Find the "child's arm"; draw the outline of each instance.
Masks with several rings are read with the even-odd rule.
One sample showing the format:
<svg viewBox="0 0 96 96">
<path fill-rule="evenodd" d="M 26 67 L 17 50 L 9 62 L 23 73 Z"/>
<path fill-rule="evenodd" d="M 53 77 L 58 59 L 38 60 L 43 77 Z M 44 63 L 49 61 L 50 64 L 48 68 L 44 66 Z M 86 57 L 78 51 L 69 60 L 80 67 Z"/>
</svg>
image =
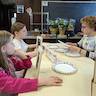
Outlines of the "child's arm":
<svg viewBox="0 0 96 96">
<path fill-rule="evenodd" d="M 35 44 L 30 44 L 29 43 L 28 48 L 36 48 L 37 45 Z"/>
<path fill-rule="evenodd" d="M 15 55 L 21 58 L 22 59 L 27 59 L 26 52 L 22 52 L 24 51 L 17 49 L 19 50 L 15 50 L 14 56 Z"/>
<path fill-rule="evenodd" d="M 27 69 L 31 67 L 32 66 L 32 62 L 30 57 L 28 55 L 27 59 L 21 59 L 17 57 L 12 56 L 11 58 L 10 56 L 10 59 L 13 63 L 16 70 Z"/>
<path fill-rule="evenodd" d="M 16 70 L 27 69 L 31 67 L 32 66 L 31 57 L 24 54 L 27 54 L 19 50 L 15 50 L 17 51 L 14 53 L 14 56 L 10 56 L 9 58 L 9 63 L 10 61 L 11 60 L 14 65 L 14 66 Z"/>
<path fill-rule="evenodd" d="M 30 56 L 31 58 L 37 56 L 37 51 L 35 49 L 34 51 L 28 52 L 26 52 L 26 55 Z"/>
<path fill-rule="evenodd" d="M 37 54 L 36 50 L 28 52 L 24 52 L 21 50 L 16 50 L 15 55 L 21 58 L 22 59 L 27 59 L 27 56 L 30 56 L 31 58 L 36 56 Z"/>
<path fill-rule="evenodd" d="M 37 90 L 37 86 L 38 82 L 37 84 L 38 80 L 36 79 L 30 79 L 20 78 L 16 78 L 9 76 L 5 73 L 2 71 L 0 71 L 0 83 L 1 81 L 0 86 L 0 92 L 5 93 L 13 93 L 11 94 L 17 93 L 21 93 L 26 92 L 33 91 Z"/>
<path fill-rule="evenodd" d="M 12 93 L 10 94 L 18 93 L 22 93 L 26 92 L 33 91 L 37 90 L 37 87 L 40 86 L 57 86 L 61 85 L 63 81 L 58 77 L 53 76 L 46 78 L 39 78 L 39 80 L 35 79 L 31 79 L 21 78 L 16 78 L 9 76 L 5 73 L 1 71 L 0 74 L 0 83 L 1 81 L 0 86 L 0 92 L 5 93 Z"/>
</svg>

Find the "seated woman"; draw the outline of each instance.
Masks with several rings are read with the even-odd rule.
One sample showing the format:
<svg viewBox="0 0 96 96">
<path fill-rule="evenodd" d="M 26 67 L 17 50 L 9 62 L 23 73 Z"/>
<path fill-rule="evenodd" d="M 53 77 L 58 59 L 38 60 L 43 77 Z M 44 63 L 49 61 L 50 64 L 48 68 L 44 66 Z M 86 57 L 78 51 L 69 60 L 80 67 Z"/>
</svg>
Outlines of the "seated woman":
<svg viewBox="0 0 96 96">
<path fill-rule="evenodd" d="M 26 25 L 22 23 L 18 22 L 14 23 L 11 27 L 11 34 L 12 32 L 14 36 L 13 43 L 14 45 L 16 50 L 24 52 L 26 55 L 30 55 L 32 57 L 36 56 L 36 51 L 33 51 L 27 52 L 28 48 L 31 49 L 29 48 L 33 49 L 31 48 L 36 48 L 36 44 L 27 44 L 22 40 L 26 37 L 24 36 L 27 36 L 27 32 Z"/>
<path fill-rule="evenodd" d="M 74 51 L 76 51 L 80 53 L 81 55 L 94 59 L 96 58 L 96 16 L 86 16 L 80 20 L 82 25 L 81 31 L 83 32 L 83 36 L 81 40 L 77 43 L 67 43 L 71 46 L 69 46 L 69 50 Z"/>
</svg>

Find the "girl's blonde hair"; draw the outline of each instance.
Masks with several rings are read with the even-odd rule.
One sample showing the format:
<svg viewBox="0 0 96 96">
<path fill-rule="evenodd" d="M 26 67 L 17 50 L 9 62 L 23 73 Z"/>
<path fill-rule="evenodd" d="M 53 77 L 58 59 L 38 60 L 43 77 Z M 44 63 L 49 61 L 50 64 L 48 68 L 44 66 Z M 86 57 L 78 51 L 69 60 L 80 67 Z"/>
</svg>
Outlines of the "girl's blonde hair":
<svg viewBox="0 0 96 96">
<path fill-rule="evenodd" d="M 6 55 L 4 52 L 3 53 L 1 49 L 3 45 L 4 45 L 9 42 L 12 35 L 10 32 L 3 30 L 1 30 L 0 33 L 0 67 L 5 68 L 3 69 L 7 69 L 8 68 L 7 63 L 6 59 L 5 61 Z"/>
<path fill-rule="evenodd" d="M 85 23 L 89 26 L 89 27 L 94 29 L 96 32 L 96 16 L 86 16 L 82 18 L 81 18 L 80 22 L 82 23 L 80 24 Z"/>
<path fill-rule="evenodd" d="M 14 33 L 15 31 L 18 32 L 26 26 L 26 25 L 20 22 L 18 22 L 14 23 L 11 27 L 11 33 L 15 35 Z"/>
</svg>

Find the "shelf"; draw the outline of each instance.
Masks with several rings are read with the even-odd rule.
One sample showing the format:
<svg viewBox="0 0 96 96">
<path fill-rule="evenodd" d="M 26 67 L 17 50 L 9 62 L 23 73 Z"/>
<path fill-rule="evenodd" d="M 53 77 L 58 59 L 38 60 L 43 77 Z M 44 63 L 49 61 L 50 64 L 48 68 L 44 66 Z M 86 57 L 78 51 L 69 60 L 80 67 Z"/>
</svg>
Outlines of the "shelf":
<svg viewBox="0 0 96 96">
<path fill-rule="evenodd" d="M 72 37 L 68 37 L 65 35 L 61 36 L 57 35 L 57 39 L 81 39 L 83 37 L 79 36 L 76 35 Z M 42 35 L 43 39 L 56 39 L 56 34 L 44 34 Z M 31 39 L 35 38 L 35 40 L 37 36 L 33 36 L 31 31 L 28 37 L 27 35 L 24 39 Z M 35 33 L 34 30 L 33 32 Z M 39 33 L 38 31 L 37 33 Z"/>
</svg>

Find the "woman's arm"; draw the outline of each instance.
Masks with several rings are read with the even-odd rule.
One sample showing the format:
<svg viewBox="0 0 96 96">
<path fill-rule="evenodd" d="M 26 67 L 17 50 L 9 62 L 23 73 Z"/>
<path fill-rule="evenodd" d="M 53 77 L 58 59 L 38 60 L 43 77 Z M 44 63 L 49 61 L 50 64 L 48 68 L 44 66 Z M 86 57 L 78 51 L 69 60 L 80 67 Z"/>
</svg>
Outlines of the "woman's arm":
<svg viewBox="0 0 96 96">
<path fill-rule="evenodd" d="M 67 42 L 68 45 L 77 46 L 77 43 Z"/>
<path fill-rule="evenodd" d="M 88 51 L 79 47 L 74 46 L 70 46 L 67 48 L 71 51 L 77 52 L 80 53 L 81 56 L 91 57 L 89 58 L 95 59 L 96 57 L 96 51 Z"/>
<path fill-rule="evenodd" d="M 83 49 L 79 47 L 75 46 L 70 46 L 67 48 L 71 51 L 80 53 L 81 56 L 86 56 L 86 50 Z"/>
</svg>

